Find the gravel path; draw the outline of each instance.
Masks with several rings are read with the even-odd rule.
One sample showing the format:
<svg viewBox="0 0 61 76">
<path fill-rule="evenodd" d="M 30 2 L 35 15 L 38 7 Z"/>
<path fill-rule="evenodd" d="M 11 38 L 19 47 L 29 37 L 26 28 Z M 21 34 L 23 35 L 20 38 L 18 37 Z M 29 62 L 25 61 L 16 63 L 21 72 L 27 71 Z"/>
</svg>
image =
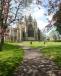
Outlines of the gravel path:
<svg viewBox="0 0 61 76">
<path fill-rule="evenodd" d="M 61 76 L 61 70 L 57 69 L 59 68 L 54 64 L 54 62 L 44 57 L 42 53 L 40 53 L 40 49 L 38 48 L 34 49 L 30 47 L 23 47 L 25 46 L 21 47 L 24 49 L 25 53 L 24 59 L 22 63 L 23 64 L 20 64 L 18 68 L 15 70 L 14 75 L 15 76 Z"/>
</svg>

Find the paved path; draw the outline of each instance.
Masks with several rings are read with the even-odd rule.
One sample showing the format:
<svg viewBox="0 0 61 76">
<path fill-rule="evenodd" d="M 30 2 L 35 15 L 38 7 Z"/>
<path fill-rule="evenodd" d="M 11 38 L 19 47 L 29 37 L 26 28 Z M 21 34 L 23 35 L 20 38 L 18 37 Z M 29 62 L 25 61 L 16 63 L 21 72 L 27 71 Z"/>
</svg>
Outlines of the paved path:
<svg viewBox="0 0 61 76">
<path fill-rule="evenodd" d="M 28 47 L 23 47 L 25 46 L 21 47 L 24 49 L 25 53 L 24 59 L 22 63 L 23 64 L 18 65 L 20 66 L 15 70 L 14 76 L 61 76 L 61 71 L 59 70 L 58 72 L 58 68 L 54 63 L 54 62 L 44 57 L 42 53 L 40 53 L 40 49 L 38 48 L 32 49 L 34 48 Z"/>
</svg>

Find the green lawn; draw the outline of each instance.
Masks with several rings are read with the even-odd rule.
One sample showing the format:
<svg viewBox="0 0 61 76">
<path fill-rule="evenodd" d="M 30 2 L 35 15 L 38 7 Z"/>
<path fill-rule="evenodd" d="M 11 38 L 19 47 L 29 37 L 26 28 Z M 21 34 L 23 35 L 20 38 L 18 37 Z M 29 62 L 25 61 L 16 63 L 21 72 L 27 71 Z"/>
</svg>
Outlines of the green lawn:
<svg viewBox="0 0 61 76">
<path fill-rule="evenodd" d="M 44 46 L 44 42 L 36 42 L 38 41 L 32 43 L 34 44 L 30 45 L 34 48 L 38 48 L 36 47 L 42 48 L 41 52 L 47 57 L 50 59 L 52 59 L 61 69 L 61 42 L 46 42 Z M 28 44 L 29 47 L 30 43 L 30 42 L 25 43 L 27 42 L 23 42 L 24 44 Z"/>
<path fill-rule="evenodd" d="M 61 42 L 47 42 L 45 47 L 42 51 L 45 56 L 51 59 L 61 68 Z"/>
<path fill-rule="evenodd" d="M 40 47 L 38 48 L 43 48 L 41 51 L 45 56 L 51 59 L 60 67 L 61 67 L 61 42 L 46 42 L 45 46 L 44 43 L 44 42 L 33 41 L 32 45 L 31 46 L 30 41 L 26 41 L 24 42 L 16 43 L 12 43 L 14 46 L 15 44 L 19 45 L 24 46 L 22 45 L 26 46 L 30 46 L 34 48 Z"/>
<path fill-rule="evenodd" d="M 16 43 L 10 43 L 14 45 L 17 44 L 15 45 L 26 46 L 30 46 L 34 48 L 39 47 L 43 47 L 44 46 L 44 42 L 33 41 L 32 40 L 32 44 L 30 44 L 31 41 L 22 41 L 24 42 Z M 8 43 L 9 43 L 9 42 L 8 41 Z"/>
<path fill-rule="evenodd" d="M 21 64 L 22 59 L 23 61 L 24 51 L 16 45 L 10 44 L 5 44 L 3 49 L 4 50 L 0 52 L 0 76 L 12 76 L 12 73 L 17 66 L 19 65 L 20 62 Z"/>
</svg>

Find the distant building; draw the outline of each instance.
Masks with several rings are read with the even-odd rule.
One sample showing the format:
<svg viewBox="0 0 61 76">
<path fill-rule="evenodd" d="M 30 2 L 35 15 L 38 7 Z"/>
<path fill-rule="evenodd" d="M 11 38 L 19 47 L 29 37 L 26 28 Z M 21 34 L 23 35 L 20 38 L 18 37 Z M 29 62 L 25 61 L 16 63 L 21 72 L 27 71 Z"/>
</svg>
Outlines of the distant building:
<svg viewBox="0 0 61 76">
<path fill-rule="evenodd" d="M 20 42 L 18 41 L 23 41 L 28 40 L 26 41 L 31 40 L 40 40 L 40 34 L 38 26 L 37 28 L 37 23 L 35 19 L 34 20 L 30 14 L 27 18 L 26 15 L 24 19 L 23 17 L 23 20 L 17 23 L 17 27 L 15 28 L 11 28 L 9 29 L 10 33 L 9 31 L 10 40 L 13 41 L 15 41 Z"/>
</svg>

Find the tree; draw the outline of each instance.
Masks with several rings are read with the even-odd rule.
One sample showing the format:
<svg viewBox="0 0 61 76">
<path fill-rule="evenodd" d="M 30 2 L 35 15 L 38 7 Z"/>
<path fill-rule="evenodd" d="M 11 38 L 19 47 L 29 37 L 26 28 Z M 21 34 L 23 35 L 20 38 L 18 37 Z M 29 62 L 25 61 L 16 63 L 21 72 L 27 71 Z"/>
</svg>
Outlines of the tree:
<svg viewBox="0 0 61 76">
<path fill-rule="evenodd" d="M 48 13 L 50 14 L 54 13 L 52 20 L 55 21 L 54 25 L 58 28 L 56 29 L 61 35 L 61 0 L 49 0 L 49 6 Z"/>
<path fill-rule="evenodd" d="M 27 7 L 28 4 L 27 4 L 28 0 L 0 0 L 0 51 L 2 51 L 3 45 L 4 44 L 4 36 L 5 36 L 5 33 L 7 28 L 10 25 L 13 23 L 17 22 L 18 21 L 21 20 L 23 18 L 22 13 L 24 13 L 22 12 L 22 9 L 24 9 L 25 7 Z M 12 3 L 14 3 L 14 5 L 16 5 L 16 6 L 13 6 L 13 4 Z M 32 2 L 29 0 L 29 2 Z M 15 11 L 14 10 L 15 10 Z M 15 12 L 15 13 L 14 13 Z"/>
<path fill-rule="evenodd" d="M 4 33 L 6 29 L 5 30 L 6 26 L 6 24 L 5 26 L 7 18 L 7 17 L 4 19 L 5 16 L 7 16 L 7 12 L 5 12 L 6 7 L 4 7 L 5 5 L 4 6 L 4 1 L 2 0 L 0 2 L 0 39 L 1 37 L 0 42 L 1 40 L 0 45 L 0 52 L 2 49 L 2 47 L 4 43 Z M 4 10 L 4 11 L 3 12 L 3 10 Z M 4 14 L 3 15 L 3 13 L 4 13 Z"/>
<path fill-rule="evenodd" d="M 57 21 L 53 24 L 57 27 L 57 31 L 61 34 L 61 3 L 58 5 L 60 5 L 59 10 L 54 14 L 53 19 L 55 21 Z"/>
</svg>

